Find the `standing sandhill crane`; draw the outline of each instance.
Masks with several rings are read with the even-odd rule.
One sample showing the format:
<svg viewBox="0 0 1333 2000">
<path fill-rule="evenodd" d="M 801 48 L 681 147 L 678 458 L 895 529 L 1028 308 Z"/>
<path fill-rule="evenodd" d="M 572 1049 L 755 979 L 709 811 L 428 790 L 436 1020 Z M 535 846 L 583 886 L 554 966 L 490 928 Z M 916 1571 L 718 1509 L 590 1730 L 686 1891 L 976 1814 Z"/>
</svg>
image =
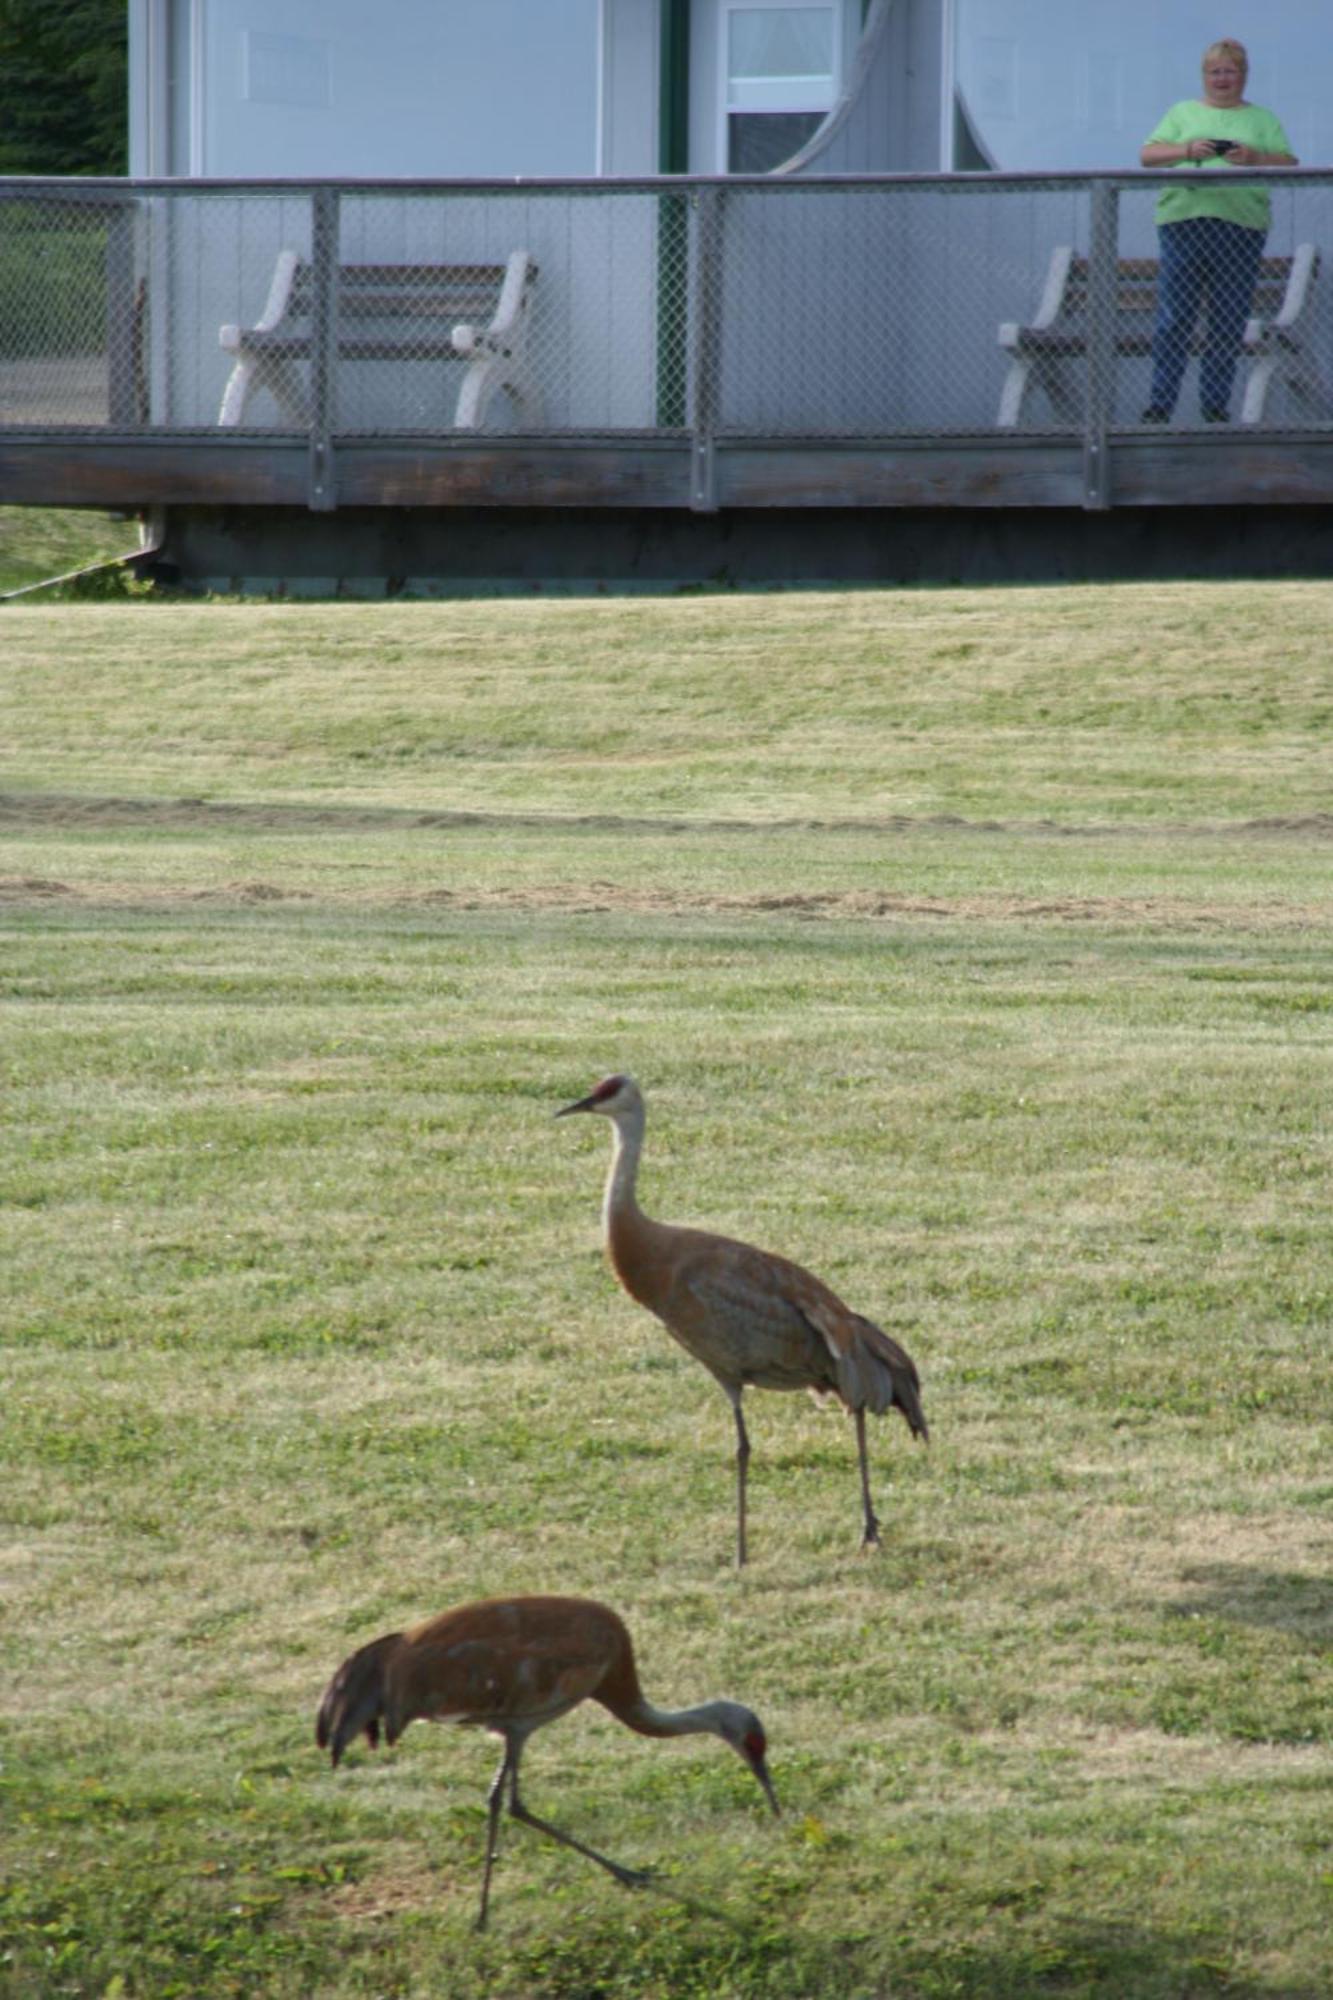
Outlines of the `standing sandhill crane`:
<svg viewBox="0 0 1333 2000">
<path fill-rule="evenodd" d="M 489 1822 L 477 1930 L 485 1929 L 491 1876 L 506 1783 L 511 1815 L 600 1864 L 625 1886 L 638 1886 L 650 1879 L 647 1872 L 628 1869 L 528 1811 L 518 1795 L 518 1768 L 528 1736 L 589 1698 L 639 1734 L 657 1737 L 713 1732 L 734 1748 L 757 1778 L 775 1814 L 780 1810 L 766 1763 L 766 1735 L 756 1715 L 740 1704 L 721 1699 L 679 1711 L 658 1710 L 641 1692 L 629 1631 L 614 1610 L 594 1600 L 558 1596 L 520 1596 L 461 1604 L 405 1631 L 388 1634 L 358 1649 L 339 1667 L 320 1702 L 315 1737 L 336 1768 L 346 1747 L 363 1731 L 374 1748 L 382 1725 L 390 1746 L 416 1718 L 480 1727 L 504 1739 L 504 1755 L 489 1793 Z"/>
<path fill-rule="evenodd" d="M 603 1208 L 607 1256 L 624 1290 L 658 1317 L 679 1342 L 712 1373 L 732 1403 L 737 1431 L 737 1566 L 747 1561 L 746 1478 L 750 1447 L 741 1405 L 746 1386 L 834 1394 L 854 1416 L 859 1457 L 865 1546 L 879 1544 L 879 1526 L 871 1501 L 864 1415 L 897 1406 L 915 1437 L 928 1441 L 917 1370 L 906 1350 L 874 1324 L 856 1313 L 814 1275 L 792 1261 L 712 1232 L 663 1224 L 644 1216 L 636 1201 L 636 1179 L 645 1130 L 645 1100 L 632 1077 L 614 1074 L 602 1080 L 589 1095 L 554 1114 L 596 1113 L 613 1120 L 613 1149 Z"/>
</svg>

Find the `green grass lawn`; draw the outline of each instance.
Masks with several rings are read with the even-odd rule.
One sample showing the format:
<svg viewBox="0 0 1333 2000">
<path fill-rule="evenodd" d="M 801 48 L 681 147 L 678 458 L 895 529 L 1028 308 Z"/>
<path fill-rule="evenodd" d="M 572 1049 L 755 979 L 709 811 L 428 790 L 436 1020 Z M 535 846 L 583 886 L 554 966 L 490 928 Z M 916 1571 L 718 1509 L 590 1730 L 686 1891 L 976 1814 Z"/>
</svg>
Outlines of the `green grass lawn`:
<svg viewBox="0 0 1333 2000">
<path fill-rule="evenodd" d="M 22 1996 L 410 1996 L 486 2000 L 1317 1999 L 1333 1987 L 1329 1130 L 1333 1045 L 1328 588 L 1254 585 L 452 605 L 10 607 L 0 615 L 0 1080 L 0 1369 L 0 1992 Z M 354 1645 L 470 1595 L 547 1589 L 605 1596 L 633 1628 L 647 1693 L 666 1706 L 729 1694 L 761 1713 L 785 1816 L 774 1822 L 740 1763 L 715 1741 L 645 1742 L 589 1707 L 535 1737 L 524 1764 L 529 1805 L 657 1880 L 635 1895 L 529 1828 L 506 1833 L 486 1937 L 473 1934 L 493 1740 L 425 1726 L 330 1773 L 311 1736 L 323 1683 Z M 614 1287 L 597 1246 L 606 1131 L 550 1115 L 611 1068 L 633 1069 L 648 1096 L 647 1209 L 739 1233 L 806 1261 L 914 1352 L 934 1441 L 922 1451 L 895 1418 L 871 1426 L 883 1551 L 863 1556 L 851 1425 L 803 1399 L 752 1393 L 751 1567 L 733 1571 L 732 1417 L 716 1385 Z"/>
<path fill-rule="evenodd" d="M 127 518 L 93 510 L 0 507 L 0 594 L 24 589 L 130 552 L 138 546 L 138 525 Z M 59 594 L 67 596 L 91 585 L 64 586 Z M 102 591 L 111 586 L 103 578 Z"/>
</svg>

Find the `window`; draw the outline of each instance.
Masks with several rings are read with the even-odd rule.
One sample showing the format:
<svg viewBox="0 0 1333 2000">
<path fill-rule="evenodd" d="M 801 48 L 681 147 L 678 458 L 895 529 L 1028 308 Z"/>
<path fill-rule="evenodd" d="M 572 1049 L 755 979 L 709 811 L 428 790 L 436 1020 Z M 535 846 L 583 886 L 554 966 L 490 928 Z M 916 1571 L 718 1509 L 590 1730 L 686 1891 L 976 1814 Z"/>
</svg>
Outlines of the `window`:
<svg viewBox="0 0 1333 2000">
<path fill-rule="evenodd" d="M 728 172 L 759 173 L 778 167 L 808 142 L 834 103 L 839 66 L 839 5 L 804 4 L 804 0 L 770 0 L 770 5 L 749 4 L 749 0 L 725 0 L 720 13 L 725 134 L 721 154 Z"/>
</svg>

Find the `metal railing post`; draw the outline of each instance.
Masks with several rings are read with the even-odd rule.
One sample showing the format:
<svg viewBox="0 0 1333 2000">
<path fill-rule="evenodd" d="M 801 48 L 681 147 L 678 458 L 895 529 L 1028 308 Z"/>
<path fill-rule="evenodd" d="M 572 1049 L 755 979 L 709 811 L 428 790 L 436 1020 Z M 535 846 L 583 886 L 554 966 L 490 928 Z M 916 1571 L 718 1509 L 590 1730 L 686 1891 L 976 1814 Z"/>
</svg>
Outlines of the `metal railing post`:
<svg viewBox="0 0 1333 2000">
<path fill-rule="evenodd" d="M 1100 511 L 1111 506 L 1107 432 L 1114 406 L 1117 308 L 1118 189 L 1109 181 L 1097 181 L 1092 186 L 1088 286 L 1087 375 L 1084 446 L 1084 508 Z"/>
<path fill-rule="evenodd" d="M 308 505 L 312 511 L 333 511 L 337 506 L 332 437 L 336 419 L 336 388 L 340 219 L 340 198 L 338 189 L 321 185 L 312 192 L 311 227 L 311 331 Z"/>
<path fill-rule="evenodd" d="M 715 511 L 717 504 L 715 482 L 715 435 L 718 417 L 721 315 L 721 253 L 724 189 L 709 185 L 696 190 L 694 244 L 690 267 L 689 306 L 690 341 L 688 422 L 691 435 L 691 466 L 690 505 L 693 511 Z"/>
</svg>

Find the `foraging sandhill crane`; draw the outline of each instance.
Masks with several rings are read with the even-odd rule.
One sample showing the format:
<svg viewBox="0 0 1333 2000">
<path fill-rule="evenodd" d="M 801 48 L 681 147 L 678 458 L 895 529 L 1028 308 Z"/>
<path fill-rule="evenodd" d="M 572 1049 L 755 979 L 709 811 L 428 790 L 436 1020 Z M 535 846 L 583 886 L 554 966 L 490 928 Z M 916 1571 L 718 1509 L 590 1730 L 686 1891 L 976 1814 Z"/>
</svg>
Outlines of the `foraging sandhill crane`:
<svg viewBox="0 0 1333 2000">
<path fill-rule="evenodd" d="M 489 1819 L 477 1930 L 486 1926 L 490 1883 L 506 1786 L 510 1814 L 596 1862 L 627 1887 L 649 1881 L 649 1873 L 624 1867 L 529 1811 L 518 1795 L 518 1765 L 529 1735 L 591 1698 L 635 1732 L 654 1738 L 712 1732 L 734 1748 L 757 1779 L 776 1815 L 780 1809 L 766 1763 L 766 1735 L 756 1715 L 738 1703 L 719 1699 L 679 1711 L 659 1710 L 641 1693 L 629 1631 L 614 1610 L 594 1600 L 559 1596 L 521 1596 L 463 1603 L 407 1630 L 388 1634 L 358 1649 L 338 1668 L 321 1701 L 316 1726 L 317 1744 L 330 1749 L 333 1767 L 361 1732 L 376 1747 L 381 1727 L 390 1746 L 416 1718 L 480 1727 L 502 1738 L 505 1752 L 488 1795 Z"/>
<path fill-rule="evenodd" d="M 636 1182 L 645 1129 L 645 1100 L 632 1077 L 612 1074 L 588 1095 L 554 1113 L 558 1117 L 579 1113 L 605 1114 L 613 1123 L 613 1146 L 603 1211 L 607 1256 L 623 1289 L 658 1317 L 684 1348 L 710 1371 L 731 1401 L 737 1430 L 737 1566 L 747 1561 L 747 1472 L 750 1450 L 741 1399 L 747 1385 L 789 1391 L 803 1388 L 837 1397 L 854 1417 L 859 1458 L 865 1546 L 879 1544 L 879 1526 L 871 1501 L 864 1414 L 898 1408 L 915 1437 L 928 1441 L 916 1366 L 903 1348 L 874 1324 L 853 1311 L 811 1272 L 782 1257 L 712 1232 L 663 1224 L 644 1215 L 636 1201 Z"/>
</svg>

